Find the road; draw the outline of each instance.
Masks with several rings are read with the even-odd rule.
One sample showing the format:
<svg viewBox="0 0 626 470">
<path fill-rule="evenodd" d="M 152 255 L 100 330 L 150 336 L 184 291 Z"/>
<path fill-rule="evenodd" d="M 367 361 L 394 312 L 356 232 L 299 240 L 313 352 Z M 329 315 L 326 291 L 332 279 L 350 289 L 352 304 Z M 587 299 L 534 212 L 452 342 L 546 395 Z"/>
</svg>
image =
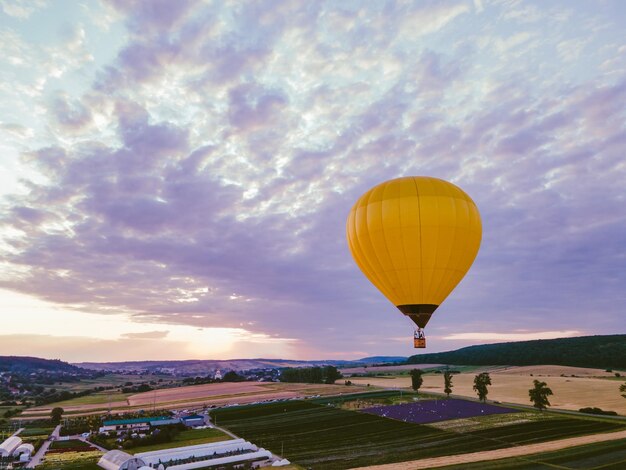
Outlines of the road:
<svg viewBox="0 0 626 470">
<path fill-rule="evenodd" d="M 545 442 L 540 443 L 506 448 L 488 451 L 484 451 L 410 461 L 366 467 L 362 467 L 354 470 L 414 470 L 427 469 L 447 466 L 452 465 L 457 465 L 529 455 L 560 450 L 566 448 L 601 442 L 626 438 L 626 431 L 614 432 L 590 435 Z"/>
<path fill-rule="evenodd" d="M 95 448 L 103 452 L 108 452 L 108 450 L 94 443 L 93 443 L 79 435 L 75 435 L 77 436 L 70 436 L 70 439 L 76 439 L 86 443 Z"/>
<path fill-rule="evenodd" d="M 33 468 L 40 464 L 52 442 L 50 439 L 50 437 L 55 437 L 53 438 L 58 439 L 61 425 L 57 425 L 52 432 L 50 436 L 41 446 L 40 448 L 32 458 L 30 462 L 27 464 L 25 468 Z"/>
</svg>

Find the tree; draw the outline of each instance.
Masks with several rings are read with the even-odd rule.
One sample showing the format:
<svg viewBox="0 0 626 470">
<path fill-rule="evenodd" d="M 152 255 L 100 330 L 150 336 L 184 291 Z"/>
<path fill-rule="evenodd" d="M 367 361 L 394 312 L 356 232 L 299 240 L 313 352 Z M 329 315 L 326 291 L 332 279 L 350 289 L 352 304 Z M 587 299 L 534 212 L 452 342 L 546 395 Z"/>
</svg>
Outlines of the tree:
<svg viewBox="0 0 626 470">
<path fill-rule="evenodd" d="M 51 418 L 52 424 L 56 425 L 60 424 L 61 418 L 64 412 L 64 409 L 60 407 L 56 407 L 52 409 L 50 414 Z"/>
<path fill-rule="evenodd" d="M 475 375 L 473 390 L 477 392 L 479 400 L 485 402 L 488 392 L 488 385 L 492 384 L 489 374 L 485 372 Z"/>
<path fill-rule="evenodd" d="M 341 373 L 339 372 L 335 366 L 325 366 L 323 370 L 324 379 L 324 383 L 327 384 L 334 384 L 336 380 L 337 380 L 343 377 Z"/>
<path fill-rule="evenodd" d="M 420 369 L 413 369 L 410 371 L 411 379 L 411 385 L 413 390 L 417 392 L 418 392 L 421 387 L 423 383 L 423 379 L 422 377 L 423 371 Z"/>
<path fill-rule="evenodd" d="M 246 380 L 246 378 L 240 375 L 235 371 L 228 371 L 223 377 L 223 382 L 241 382 Z"/>
<path fill-rule="evenodd" d="M 626 383 L 625 383 L 620 386 L 620 392 L 622 392 L 622 395 L 625 399 L 626 397 Z"/>
<path fill-rule="evenodd" d="M 552 389 L 548 388 L 546 383 L 535 379 L 534 382 L 534 388 L 530 389 L 529 392 L 530 401 L 532 402 L 534 407 L 540 410 L 545 410 L 550 403 L 547 396 L 553 395 Z"/>
<path fill-rule="evenodd" d="M 452 373 L 448 370 L 446 370 L 443 375 L 444 379 L 444 394 L 445 392 L 448 398 L 449 398 L 450 393 L 452 393 Z"/>
</svg>

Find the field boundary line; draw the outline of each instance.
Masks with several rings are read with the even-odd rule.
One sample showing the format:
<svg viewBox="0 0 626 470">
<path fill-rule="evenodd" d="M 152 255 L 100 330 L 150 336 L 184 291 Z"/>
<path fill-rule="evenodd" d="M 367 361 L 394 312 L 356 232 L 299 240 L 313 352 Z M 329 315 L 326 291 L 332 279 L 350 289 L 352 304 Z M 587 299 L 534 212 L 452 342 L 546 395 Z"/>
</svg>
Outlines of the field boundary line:
<svg viewBox="0 0 626 470">
<path fill-rule="evenodd" d="M 379 470 L 415 470 L 471 463 L 490 460 L 496 460 L 542 453 L 560 450 L 571 447 L 626 438 L 626 430 L 621 431 L 596 434 L 576 437 L 520 446 L 514 446 L 500 449 L 424 459 L 364 467 L 359 467 L 359 469 Z"/>
</svg>

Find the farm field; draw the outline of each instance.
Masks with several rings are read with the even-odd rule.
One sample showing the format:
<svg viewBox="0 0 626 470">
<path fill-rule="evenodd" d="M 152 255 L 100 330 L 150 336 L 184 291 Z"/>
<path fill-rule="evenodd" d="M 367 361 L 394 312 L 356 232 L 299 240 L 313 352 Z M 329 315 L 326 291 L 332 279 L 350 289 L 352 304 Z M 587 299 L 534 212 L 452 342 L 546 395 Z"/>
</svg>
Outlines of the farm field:
<svg viewBox="0 0 626 470">
<path fill-rule="evenodd" d="M 423 424 L 437 422 L 447 420 L 469 418 L 477 416 L 512 413 L 517 410 L 503 407 L 457 399 L 451 399 L 447 400 L 431 400 L 385 406 L 379 406 L 362 409 L 362 412 L 392 419 L 400 420 L 406 422 Z"/>
<path fill-rule="evenodd" d="M 344 394 L 332 397 L 323 397 L 311 399 L 308 402 L 325 405 L 332 405 L 342 409 L 353 410 L 364 410 L 364 409 L 378 406 L 395 405 L 405 403 L 411 403 L 419 399 L 421 401 L 440 398 L 436 395 L 418 394 L 413 392 L 397 390 L 381 390 L 370 392 Z"/>
<path fill-rule="evenodd" d="M 345 375 L 370 373 L 389 372 L 407 371 L 415 368 L 424 369 L 443 367 L 443 364 L 401 364 L 403 365 L 381 366 L 365 366 L 344 368 L 340 369 L 340 372 Z"/>
<path fill-rule="evenodd" d="M 172 442 L 137 447 L 124 450 L 132 455 L 139 453 L 164 449 L 173 448 L 217 442 L 232 439 L 232 437 L 221 431 L 216 429 L 189 429 L 182 432 L 176 436 Z"/>
<path fill-rule="evenodd" d="M 88 443 L 76 439 L 64 440 L 66 441 L 55 440 L 50 446 L 51 451 L 57 450 L 72 449 L 87 449 L 91 447 Z"/>
<path fill-rule="evenodd" d="M 626 468 L 626 439 L 603 442 L 574 447 L 557 451 L 536 454 L 520 457 L 447 466 L 438 468 L 442 470 L 545 470 L 557 468 L 564 470 L 577 470 L 581 469 L 592 470 L 600 469 L 607 470 L 617 470 Z"/>
<path fill-rule="evenodd" d="M 104 452 L 91 450 L 93 451 L 75 452 L 68 452 L 52 454 L 46 454 L 43 464 L 37 466 L 36 468 L 42 470 L 57 470 L 61 469 L 66 470 L 102 470 L 96 465 L 103 453 Z"/>
<path fill-rule="evenodd" d="M 545 381 L 555 394 L 549 398 L 553 408 L 576 410 L 586 407 L 598 407 L 604 410 L 615 411 L 621 415 L 626 415 L 626 402 L 618 390 L 621 382 L 606 379 L 611 374 L 595 369 L 599 376 L 584 376 L 570 373 L 573 368 L 556 366 L 530 366 L 523 368 L 509 368 L 490 371 L 492 384 L 489 388 L 488 399 L 529 405 L 528 392 L 535 378 Z M 410 376 L 380 378 L 376 377 L 350 378 L 354 384 L 370 384 L 375 386 L 391 388 L 410 388 Z M 470 373 L 462 373 L 453 375 L 453 394 L 459 396 L 477 397 L 472 387 L 476 372 Z M 441 374 L 426 374 L 420 391 L 443 393 L 443 378 Z M 532 371 L 543 372 L 541 375 Z M 600 373 L 606 374 L 604 379 Z"/>
<path fill-rule="evenodd" d="M 56 403 L 53 405 L 69 409 L 76 406 L 96 404 L 97 405 L 104 405 L 108 406 L 110 402 L 112 406 L 118 403 L 122 403 L 126 404 L 126 398 L 132 394 L 125 394 L 116 392 L 108 394 L 104 393 L 96 393 L 67 400 Z"/>
<path fill-rule="evenodd" d="M 242 404 L 275 399 L 281 399 L 317 395 L 332 395 L 349 392 L 356 392 L 361 388 L 357 386 L 348 388 L 342 385 L 305 384 L 287 383 L 245 382 L 221 383 L 197 385 L 164 389 L 131 395 L 124 401 L 111 402 L 111 411 L 118 412 L 132 410 L 138 410 L 148 407 L 179 409 L 191 407 L 198 407 L 236 403 Z M 80 415 L 107 411 L 108 406 L 101 404 L 79 404 L 62 406 L 67 414 Z M 23 412 L 22 417 L 35 417 L 48 416 L 51 409 L 60 404 L 54 403 L 39 407 L 31 408 Z"/>
<path fill-rule="evenodd" d="M 608 372 L 602 369 L 576 367 L 553 365 L 534 365 L 532 366 L 517 366 L 503 367 L 498 370 L 498 374 L 503 374 L 524 375 L 528 376 L 532 374 L 535 376 L 560 376 L 563 374 L 569 376 L 575 375 L 582 377 L 615 377 L 614 372 Z"/>
<path fill-rule="evenodd" d="M 175 380 L 171 376 L 156 374 L 118 374 L 112 373 L 93 379 L 81 379 L 80 382 L 64 382 L 55 384 L 55 388 L 60 391 L 64 391 L 77 392 L 95 388 L 96 387 L 120 387 L 129 382 L 137 383 L 150 381 L 159 382 L 168 382 Z"/>
<path fill-rule="evenodd" d="M 230 395 L 234 395 L 254 393 L 264 393 L 267 391 L 262 382 L 238 382 L 234 383 L 219 383 L 189 386 L 163 389 L 131 395 L 128 399 L 129 405 L 141 405 L 152 404 L 154 400 L 158 403 L 193 400 L 200 398 L 221 397 Z"/>
<path fill-rule="evenodd" d="M 278 454 L 284 449 L 283 456 L 300 465 L 320 469 L 340 469 L 368 465 L 372 465 L 494 449 L 567 437 L 623 429 L 624 425 L 588 419 L 564 418 L 557 417 L 540 421 L 529 421 L 469 432 L 446 431 L 430 426 L 409 423 L 302 401 L 213 410 L 211 414 L 219 424 L 236 434 Z"/>
<path fill-rule="evenodd" d="M 20 437 L 38 437 L 47 438 L 51 433 L 54 429 L 54 426 L 44 427 L 36 427 L 28 426 L 20 433 Z"/>
</svg>

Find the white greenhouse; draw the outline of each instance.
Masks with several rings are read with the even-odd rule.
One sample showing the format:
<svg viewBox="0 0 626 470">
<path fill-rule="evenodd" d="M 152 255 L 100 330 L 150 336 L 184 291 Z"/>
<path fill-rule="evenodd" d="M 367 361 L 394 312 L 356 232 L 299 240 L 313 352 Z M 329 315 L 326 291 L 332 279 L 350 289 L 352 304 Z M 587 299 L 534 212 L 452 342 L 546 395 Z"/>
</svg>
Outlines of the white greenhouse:
<svg viewBox="0 0 626 470">
<path fill-rule="evenodd" d="M 146 463 L 140 458 L 138 458 L 119 450 L 111 450 L 104 454 L 100 459 L 98 463 L 98 466 L 106 470 L 138 470 L 142 467 L 146 467 Z"/>
<path fill-rule="evenodd" d="M 15 436 L 11 436 L 4 441 L 0 446 L 0 457 L 7 457 L 12 456 L 15 451 L 22 443 L 22 438 Z"/>
</svg>

